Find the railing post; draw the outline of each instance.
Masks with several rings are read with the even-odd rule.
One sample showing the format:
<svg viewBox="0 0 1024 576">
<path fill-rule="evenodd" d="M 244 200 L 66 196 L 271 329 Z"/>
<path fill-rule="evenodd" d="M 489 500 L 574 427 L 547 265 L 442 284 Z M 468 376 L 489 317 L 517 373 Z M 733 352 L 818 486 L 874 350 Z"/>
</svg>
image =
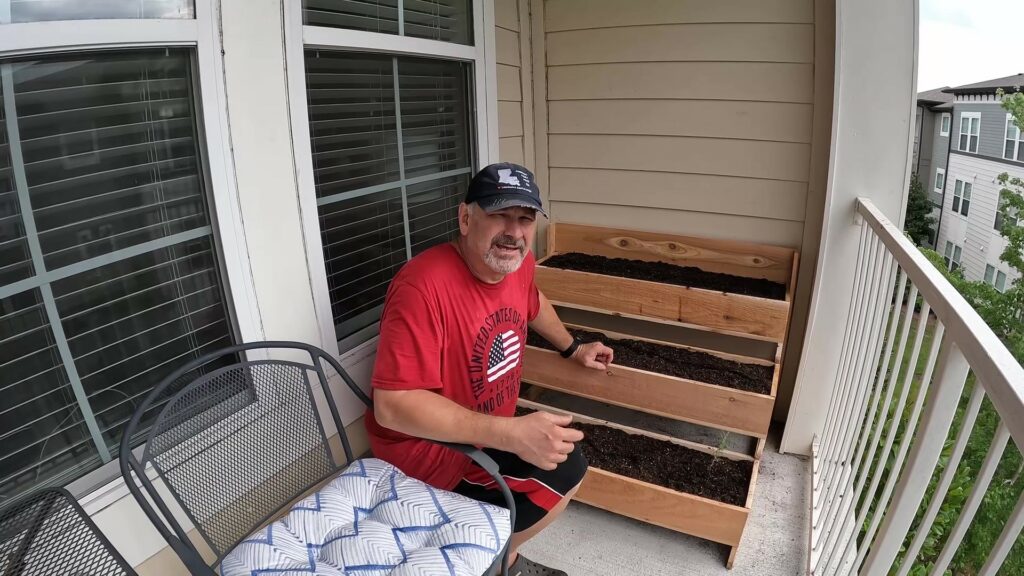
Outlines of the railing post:
<svg viewBox="0 0 1024 576">
<path fill-rule="evenodd" d="M 888 573 L 893 564 L 920 505 L 937 463 L 955 415 L 957 407 L 970 367 L 954 340 L 950 337 L 942 345 L 939 358 L 937 382 L 931 388 L 923 419 L 923 425 L 914 439 L 915 443 L 898 485 L 892 504 L 885 512 L 885 519 L 875 543 L 865 542 L 863 546 L 870 546 L 870 551 L 861 574 L 869 576 L 882 576 Z"/>
</svg>

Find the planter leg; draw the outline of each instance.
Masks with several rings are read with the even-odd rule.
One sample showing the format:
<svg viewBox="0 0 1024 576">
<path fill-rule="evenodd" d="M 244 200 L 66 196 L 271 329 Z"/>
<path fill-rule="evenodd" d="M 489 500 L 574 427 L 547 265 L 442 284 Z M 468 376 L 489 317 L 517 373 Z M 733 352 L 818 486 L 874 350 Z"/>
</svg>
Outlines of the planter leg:
<svg viewBox="0 0 1024 576">
<path fill-rule="evenodd" d="M 727 560 L 726 564 L 726 568 L 730 571 L 733 567 L 738 551 L 738 546 L 734 546 L 730 548 L 730 553 Z"/>
</svg>

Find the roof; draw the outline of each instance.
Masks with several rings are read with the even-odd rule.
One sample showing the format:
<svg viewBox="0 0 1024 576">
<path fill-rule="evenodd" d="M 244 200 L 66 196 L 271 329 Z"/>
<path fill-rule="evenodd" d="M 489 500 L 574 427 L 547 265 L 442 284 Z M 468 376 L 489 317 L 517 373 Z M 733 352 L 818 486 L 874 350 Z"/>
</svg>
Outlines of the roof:
<svg viewBox="0 0 1024 576">
<path fill-rule="evenodd" d="M 945 92 L 951 88 L 947 86 L 944 87 L 919 93 L 917 97 L 918 102 L 924 103 L 939 104 L 954 102 L 955 97 L 952 93 Z"/>
<path fill-rule="evenodd" d="M 946 88 L 941 90 L 950 94 L 985 94 L 994 93 L 997 89 L 1002 88 L 1007 91 L 1017 91 L 1018 88 L 1024 87 L 1024 73 L 1019 73 L 1015 75 L 951 88 Z"/>
</svg>

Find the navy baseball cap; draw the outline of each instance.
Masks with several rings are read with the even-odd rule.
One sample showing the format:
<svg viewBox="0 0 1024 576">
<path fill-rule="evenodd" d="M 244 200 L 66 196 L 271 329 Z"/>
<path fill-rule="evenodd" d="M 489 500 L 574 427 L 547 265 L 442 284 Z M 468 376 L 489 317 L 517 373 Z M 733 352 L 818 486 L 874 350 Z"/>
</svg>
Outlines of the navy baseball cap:
<svg viewBox="0 0 1024 576">
<path fill-rule="evenodd" d="M 487 212 L 491 212 L 511 207 L 522 207 L 531 208 L 548 217 L 542 206 L 539 187 L 536 185 L 533 173 L 523 166 L 512 163 L 496 163 L 481 169 L 470 182 L 464 202 L 470 204 L 475 202 Z"/>
</svg>

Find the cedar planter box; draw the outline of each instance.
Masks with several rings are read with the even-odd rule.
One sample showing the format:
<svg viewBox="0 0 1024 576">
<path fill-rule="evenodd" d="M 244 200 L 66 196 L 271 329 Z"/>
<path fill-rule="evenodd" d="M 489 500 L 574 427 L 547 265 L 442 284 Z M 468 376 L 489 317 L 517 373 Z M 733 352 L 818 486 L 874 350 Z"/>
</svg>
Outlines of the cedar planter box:
<svg viewBox="0 0 1024 576">
<path fill-rule="evenodd" d="M 597 371 L 563 359 L 556 352 L 528 344 L 524 353 L 522 380 L 540 387 L 666 417 L 760 438 L 766 438 L 771 419 L 780 375 L 781 346 L 777 346 L 775 362 L 762 360 L 603 331 L 609 345 L 615 350 L 615 340 L 627 339 L 675 349 L 701 353 L 747 365 L 771 368 L 770 390 L 767 394 L 747 391 L 620 365 L 613 363 L 606 372 Z M 568 324 L 567 328 L 593 331 L 586 327 Z"/>
<path fill-rule="evenodd" d="M 643 437 L 680 446 L 715 456 L 724 460 L 750 462 L 751 468 L 742 503 L 729 503 L 680 491 L 599 468 L 591 465 L 574 499 L 589 505 L 640 521 L 722 544 L 730 548 L 726 566 L 731 569 L 735 560 L 742 535 L 751 511 L 753 495 L 760 464 L 760 459 L 726 450 L 720 450 L 700 444 L 587 417 L 575 413 L 520 399 L 518 405 L 523 408 L 572 415 L 575 424 L 587 424 L 619 430 L 633 437 Z"/>
<path fill-rule="evenodd" d="M 550 223 L 548 230 L 548 256 L 537 262 L 536 284 L 554 304 L 683 325 L 722 333 L 783 343 L 789 326 L 799 254 L 793 249 L 755 244 L 563 223 Z M 784 295 L 777 299 L 692 286 L 683 286 L 555 267 L 546 264 L 552 259 L 569 253 L 693 267 L 712 273 L 726 274 L 743 279 L 767 280 L 781 285 Z"/>
</svg>

